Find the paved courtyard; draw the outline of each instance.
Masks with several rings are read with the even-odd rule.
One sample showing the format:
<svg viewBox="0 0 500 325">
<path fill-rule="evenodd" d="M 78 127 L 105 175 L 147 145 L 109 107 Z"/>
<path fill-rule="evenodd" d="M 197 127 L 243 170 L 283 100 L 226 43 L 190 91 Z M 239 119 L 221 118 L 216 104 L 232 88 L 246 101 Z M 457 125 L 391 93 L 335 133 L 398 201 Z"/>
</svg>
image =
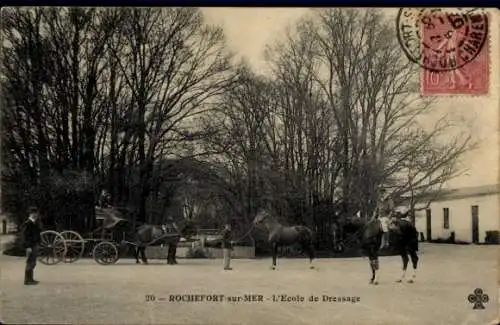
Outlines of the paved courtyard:
<svg viewBox="0 0 500 325">
<path fill-rule="evenodd" d="M 0 319 L 7 324 L 47 323 L 54 324 L 229 324 L 407 324 L 437 325 L 441 324 L 466 325 L 489 324 L 497 315 L 498 299 L 497 246 L 459 246 L 422 244 L 421 249 L 421 262 L 416 284 L 398 284 L 393 281 L 400 275 L 400 257 L 381 257 L 381 284 L 377 286 L 367 285 L 370 275 L 368 261 L 362 258 L 342 259 L 320 259 L 316 263 L 317 270 L 309 270 L 306 259 L 280 259 L 277 271 L 269 270 L 271 259 L 233 260 L 234 271 L 228 272 L 221 269 L 222 260 L 191 260 L 179 259 L 179 265 L 169 266 L 163 261 L 153 260 L 150 265 L 137 265 L 127 259 L 111 266 L 101 266 L 90 260 L 81 260 L 73 264 L 61 264 L 54 266 L 37 265 L 36 277 L 42 282 L 37 286 L 22 286 L 24 258 L 0 256 Z M 491 298 L 485 310 L 473 310 L 466 297 L 478 286 Z M 263 295 L 263 302 L 229 302 L 230 297 L 242 297 L 247 294 Z M 323 295 L 330 297 L 351 297 L 355 302 L 323 301 Z M 204 301 L 169 301 L 173 299 L 188 299 L 183 295 L 198 295 L 189 299 L 200 299 L 201 295 L 223 295 L 223 297 L 204 296 Z M 273 301 L 273 295 L 280 300 L 282 295 L 287 295 L 292 301 Z M 318 297 L 319 301 L 309 302 L 311 295 Z"/>
</svg>

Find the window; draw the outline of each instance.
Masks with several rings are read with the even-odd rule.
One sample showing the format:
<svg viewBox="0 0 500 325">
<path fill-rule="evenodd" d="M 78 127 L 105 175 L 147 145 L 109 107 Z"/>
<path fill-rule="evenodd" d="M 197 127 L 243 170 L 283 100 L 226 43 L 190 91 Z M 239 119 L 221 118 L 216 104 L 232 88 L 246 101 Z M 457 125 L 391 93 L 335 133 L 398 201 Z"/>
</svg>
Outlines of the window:
<svg viewBox="0 0 500 325">
<path fill-rule="evenodd" d="M 443 228 L 445 229 L 449 229 L 449 208 L 443 208 Z"/>
</svg>

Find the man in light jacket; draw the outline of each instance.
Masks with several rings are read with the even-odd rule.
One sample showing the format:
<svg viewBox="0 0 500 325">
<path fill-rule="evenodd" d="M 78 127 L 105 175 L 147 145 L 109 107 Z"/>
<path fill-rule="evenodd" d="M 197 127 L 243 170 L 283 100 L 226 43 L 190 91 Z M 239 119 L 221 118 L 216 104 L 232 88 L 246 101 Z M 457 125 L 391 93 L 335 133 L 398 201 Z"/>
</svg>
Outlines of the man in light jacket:
<svg viewBox="0 0 500 325">
<path fill-rule="evenodd" d="M 384 231 L 382 238 L 381 249 L 389 245 L 388 236 L 389 227 L 390 219 L 394 210 L 394 204 L 393 200 L 390 195 L 387 195 L 385 188 L 381 188 L 380 191 L 379 201 L 377 209 L 377 213 L 382 225 L 383 233 Z"/>
</svg>

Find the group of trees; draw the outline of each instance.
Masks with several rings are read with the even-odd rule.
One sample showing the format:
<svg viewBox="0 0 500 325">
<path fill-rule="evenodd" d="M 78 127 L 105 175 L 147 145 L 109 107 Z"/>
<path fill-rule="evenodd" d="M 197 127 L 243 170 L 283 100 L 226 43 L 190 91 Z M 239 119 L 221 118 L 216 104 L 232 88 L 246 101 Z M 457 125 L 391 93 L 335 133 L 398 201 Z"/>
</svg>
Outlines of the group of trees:
<svg viewBox="0 0 500 325">
<path fill-rule="evenodd" d="M 135 9 L 109 8 L 74 8 L 6 9 L 2 11 L 2 157 L 2 209 L 21 216 L 27 203 L 37 205 L 52 223 L 61 222 L 81 230 L 93 228 L 93 212 L 96 196 L 102 188 L 108 189 L 116 205 L 127 206 L 137 221 L 159 222 L 164 215 L 184 212 L 202 222 L 216 224 L 226 218 L 237 219 L 243 226 L 263 207 L 274 209 L 290 222 L 309 224 L 321 233 L 327 233 L 338 214 L 338 202 L 342 202 L 343 216 L 361 209 L 363 217 L 371 215 L 375 205 L 377 185 L 385 185 L 397 198 L 407 195 L 414 197 L 436 189 L 459 172 L 459 157 L 472 147 L 471 136 L 465 132 L 446 137 L 456 128 L 453 120 L 441 115 L 432 126 L 420 119 L 432 110 L 433 102 L 418 95 L 418 67 L 403 57 L 390 21 L 377 10 L 318 9 L 303 18 L 265 51 L 272 73 L 264 76 L 256 73 L 245 63 L 235 64 L 226 44 L 222 27 L 206 25 L 201 10 L 194 8 Z"/>
</svg>

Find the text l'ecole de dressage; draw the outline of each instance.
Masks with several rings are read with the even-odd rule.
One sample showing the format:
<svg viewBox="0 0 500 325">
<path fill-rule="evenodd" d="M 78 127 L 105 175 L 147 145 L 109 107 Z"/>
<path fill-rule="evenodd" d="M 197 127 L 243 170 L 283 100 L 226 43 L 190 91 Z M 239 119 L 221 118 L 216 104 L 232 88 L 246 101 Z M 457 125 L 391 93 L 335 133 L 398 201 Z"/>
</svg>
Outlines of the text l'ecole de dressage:
<svg viewBox="0 0 500 325">
<path fill-rule="evenodd" d="M 185 303 L 218 303 L 222 302 L 233 303 L 254 303 L 265 302 L 288 303 L 358 303 L 362 299 L 358 296 L 352 295 L 335 295 L 321 294 L 303 295 L 297 294 L 293 295 L 289 294 L 276 294 L 266 295 L 249 293 L 251 294 L 236 295 L 214 294 L 172 294 L 164 296 L 157 296 L 153 294 L 149 294 L 145 295 L 145 302 L 152 302 Z"/>
</svg>

